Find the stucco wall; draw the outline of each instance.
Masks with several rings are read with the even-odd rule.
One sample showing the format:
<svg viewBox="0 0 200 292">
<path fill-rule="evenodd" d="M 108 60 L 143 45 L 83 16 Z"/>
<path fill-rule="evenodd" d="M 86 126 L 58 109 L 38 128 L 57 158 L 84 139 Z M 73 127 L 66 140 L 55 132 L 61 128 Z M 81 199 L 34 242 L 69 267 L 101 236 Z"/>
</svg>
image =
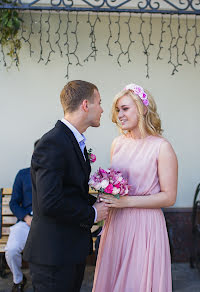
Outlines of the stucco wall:
<svg viewBox="0 0 200 292">
<path fill-rule="evenodd" d="M 88 129 L 86 133 L 88 148 L 92 147 L 97 156 L 97 160 L 93 167 L 93 171 L 99 166 L 108 167 L 110 159 L 109 155 L 111 142 L 118 133 L 110 118 L 110 112 L 112 100 L 115 94 L 127 84 L 133 82 L 141 85 L 149 90 L 156 100 L 164 131 L 164 135 L 172 144 L 179 160 L 179 183 L 176 207 L 191 207 L 195 188 L 200 179 L 200 140 L 199 131 L 200 119 L 199 110 L 200 106 L 199 89 L 200 72 L 199 61 L 196 67 L 186 63 L 178 68 L 179 72 L 172 76 L 172 67 L 169 63 L 169 51 L 167 45 L 170 41 L 169 31 L 165 33 L 164 41 L 165 47 L 162 52 L 163 61 L 156 61 L 160 32 L 160 18 L 153 19 L 153 28 L 152 41 L 155 45 L 150 47 L 149 68 L 150 79 L 146 78 L 145 58 L 141 41 L 141 37 L 138 33 L 141 19 L 134 17 L 133 22 L 133 37 L 135 41 L 130 50 L 132 62 L 127 63 L 127 55 L 120 57 L 121 68 L 117 63 L 117 57 L 119 53 L 119 46 L 115 43 L 118 33 L 117 16 L 113 17 L 111 46 L 113 57 L 108 56 L 106 45 L 109 36 L 107 16 L 100 16 L 101 21 L 97 25 L 95 29 L 97 49 L 98 47 L 96 62 L 93 57 L 87 62 L 82 61 L 89 55 L 90 44 L 88 37 L 90 30 L 86 15 L 79 15 L 80 24 L 78 31 L 79 46 L 77 51 L 83 66 L 81 67 L 75 65 L 75 59 L 71 56 L 73 64 L 70 68 L 69 75 L 69 80 L 82 79 L 95 83 L 98 87 L 101 94 L 104 111 L 100 129 Z M 38 63 L 40 49 L 39 44 L 39 15 L 34 14 L 34 33 L 31 37 L 34 52 L 31 58 L 28 44 L 22 41 L 22 48 L 20 54 L 20 71 L 13 66 L 9 71 L 0 62 L 0 87 L 1 91 L 0 100 L 1 107 L 0 124 L 1 149 L 0 154 L 0 187 L 11 187 L 17 171 L 29 165 L 34 141 L 47 131 L 53 127 L 57 119 L 61 119 L 63 115 L 59 100 L 59 94 L 64 84 L 68 81 L 65 77 L 67 65 L 66 56 L 61 58 L 55 44 L 58 19 L 56 15 L 51 15 L 51 41 L 57 53 L 51 55 L 51 61 L 47 66 L 43 65 L 48 57 L 49 45 L 43 38 L 43 51 L 44 61 Z M 128 44 L 128 28 L 124 24 L 129 17 L 124 16 L 120 19 L 122 23 L 120 41 L 125 51 Z M 65 55 L 67 47 L 63 45 L 66 40 L 65 29 L 66 15 L 61 15 L 62 19 L 61 39 L 60 43 Z M 69 37 L 73 50 L 74 35 L 70 33 L 73 29 L 75 15 L 70 15 L 72 21 L 69 31 Z M 43 36 L 47 38 L 47 21 L 48 13 L 43 17 Z M 27 14 L 24 18 L 24 25 L 28 35 L 30 28 Z M 149 32 L 148 28 L 143 31 L 146 42 L 148 40 Z M 194 59 L 194 52 L 188 50 L 189 57 Z M 174 32 L 177 36 L 177 25 L 174 21 Z M 194 39 L 194 33 L 187 42 L 192 43 Z M 194 19 L 189 19 L 190 28 L 194 23 Z M 182 33 L 184 33 L 185 21 L 181 26 Z"/>
</svg>

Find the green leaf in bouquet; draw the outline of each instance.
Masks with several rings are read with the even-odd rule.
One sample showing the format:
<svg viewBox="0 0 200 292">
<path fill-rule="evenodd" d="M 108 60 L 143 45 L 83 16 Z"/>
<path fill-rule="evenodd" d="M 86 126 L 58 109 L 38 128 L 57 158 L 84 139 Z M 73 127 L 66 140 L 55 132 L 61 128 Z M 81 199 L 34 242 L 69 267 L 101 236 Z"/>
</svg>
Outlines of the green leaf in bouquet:
<svg viewBox="0 0 200 292">
<path fill-rule="evenodd" d="M 101 187 L 98 192 L 100 194 L 101 193 L 105 193 L 103 188 Z"/>
<path fill-rule="evenodd" d="M 120 199 L 120 194 L 116 194 L 118 195 L 113 195 L 115 198 Z"/>
</svg>

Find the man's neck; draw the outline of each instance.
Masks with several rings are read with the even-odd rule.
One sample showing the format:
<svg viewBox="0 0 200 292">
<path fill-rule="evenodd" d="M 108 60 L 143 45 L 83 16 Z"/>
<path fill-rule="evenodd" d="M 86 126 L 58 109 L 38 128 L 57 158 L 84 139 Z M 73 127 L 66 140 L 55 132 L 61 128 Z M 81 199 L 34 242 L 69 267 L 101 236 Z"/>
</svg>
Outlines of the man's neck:
<svg viewBox="0 0 200 292">
<path fill-rule="evenodd" d="M 85 124 L 83 119 L 77 114 L 66 114 L 64 115 L 64 119 L 65 119 L 78 130 L 81 134 L 85 132 L 88 127 Z"/>
</svg>

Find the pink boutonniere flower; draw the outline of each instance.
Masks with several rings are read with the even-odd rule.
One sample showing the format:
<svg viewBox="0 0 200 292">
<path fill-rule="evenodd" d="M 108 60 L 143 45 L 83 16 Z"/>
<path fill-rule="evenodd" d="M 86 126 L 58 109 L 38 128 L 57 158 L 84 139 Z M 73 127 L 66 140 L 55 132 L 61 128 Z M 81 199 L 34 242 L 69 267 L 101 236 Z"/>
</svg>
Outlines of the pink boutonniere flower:
<svg viewBox="0 0 200 292">
<path fill-rule="evenodd" d="M 96 160 L 96 158 L 95 154 L 92 153 L 92 150 L 91 147 L 88 151 L 88 157 L 90 161 L 90 163 L 94 163 Z"/>
</svg>

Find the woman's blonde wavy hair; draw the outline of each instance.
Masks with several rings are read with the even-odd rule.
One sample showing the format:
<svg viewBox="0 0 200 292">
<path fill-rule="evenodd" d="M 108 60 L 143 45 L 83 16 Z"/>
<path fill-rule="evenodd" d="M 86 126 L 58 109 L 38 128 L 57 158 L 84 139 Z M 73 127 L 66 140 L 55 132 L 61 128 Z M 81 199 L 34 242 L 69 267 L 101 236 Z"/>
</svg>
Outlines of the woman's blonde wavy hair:
<svg viewBox="0 0 200 292">
<path fill-rule="evenodd" d="M 153 98 L 150 93 L 146 90 L 144 89 L 145 93 L 147 93 L 149 104 L 146 108 L 147 110 L 145 114 L 145 107 L 142 101 L 138 95 L 134 94 L 134 92 L 130 90 L 124 90 L 118 93 L 115 97 L 113 101 L 112 108 L 112 122 L 115 123 L 123 134 L 127 134 L 127 131 L 123 131 L 120 124 L 118 119 L 117 104 L 118 100 L 124 96 L 127 95 L 131 97 L 135 103 L 137 107 L 139 115 L 139 127 L 141 134 L 142 138 L 144 138 L 145 134 L 157 136 L 161 136 L 163 131 L 161 127 L 161 121 L 159 116 L 157 112 L 157 107 L 155 102 Z"/>
</svg>

